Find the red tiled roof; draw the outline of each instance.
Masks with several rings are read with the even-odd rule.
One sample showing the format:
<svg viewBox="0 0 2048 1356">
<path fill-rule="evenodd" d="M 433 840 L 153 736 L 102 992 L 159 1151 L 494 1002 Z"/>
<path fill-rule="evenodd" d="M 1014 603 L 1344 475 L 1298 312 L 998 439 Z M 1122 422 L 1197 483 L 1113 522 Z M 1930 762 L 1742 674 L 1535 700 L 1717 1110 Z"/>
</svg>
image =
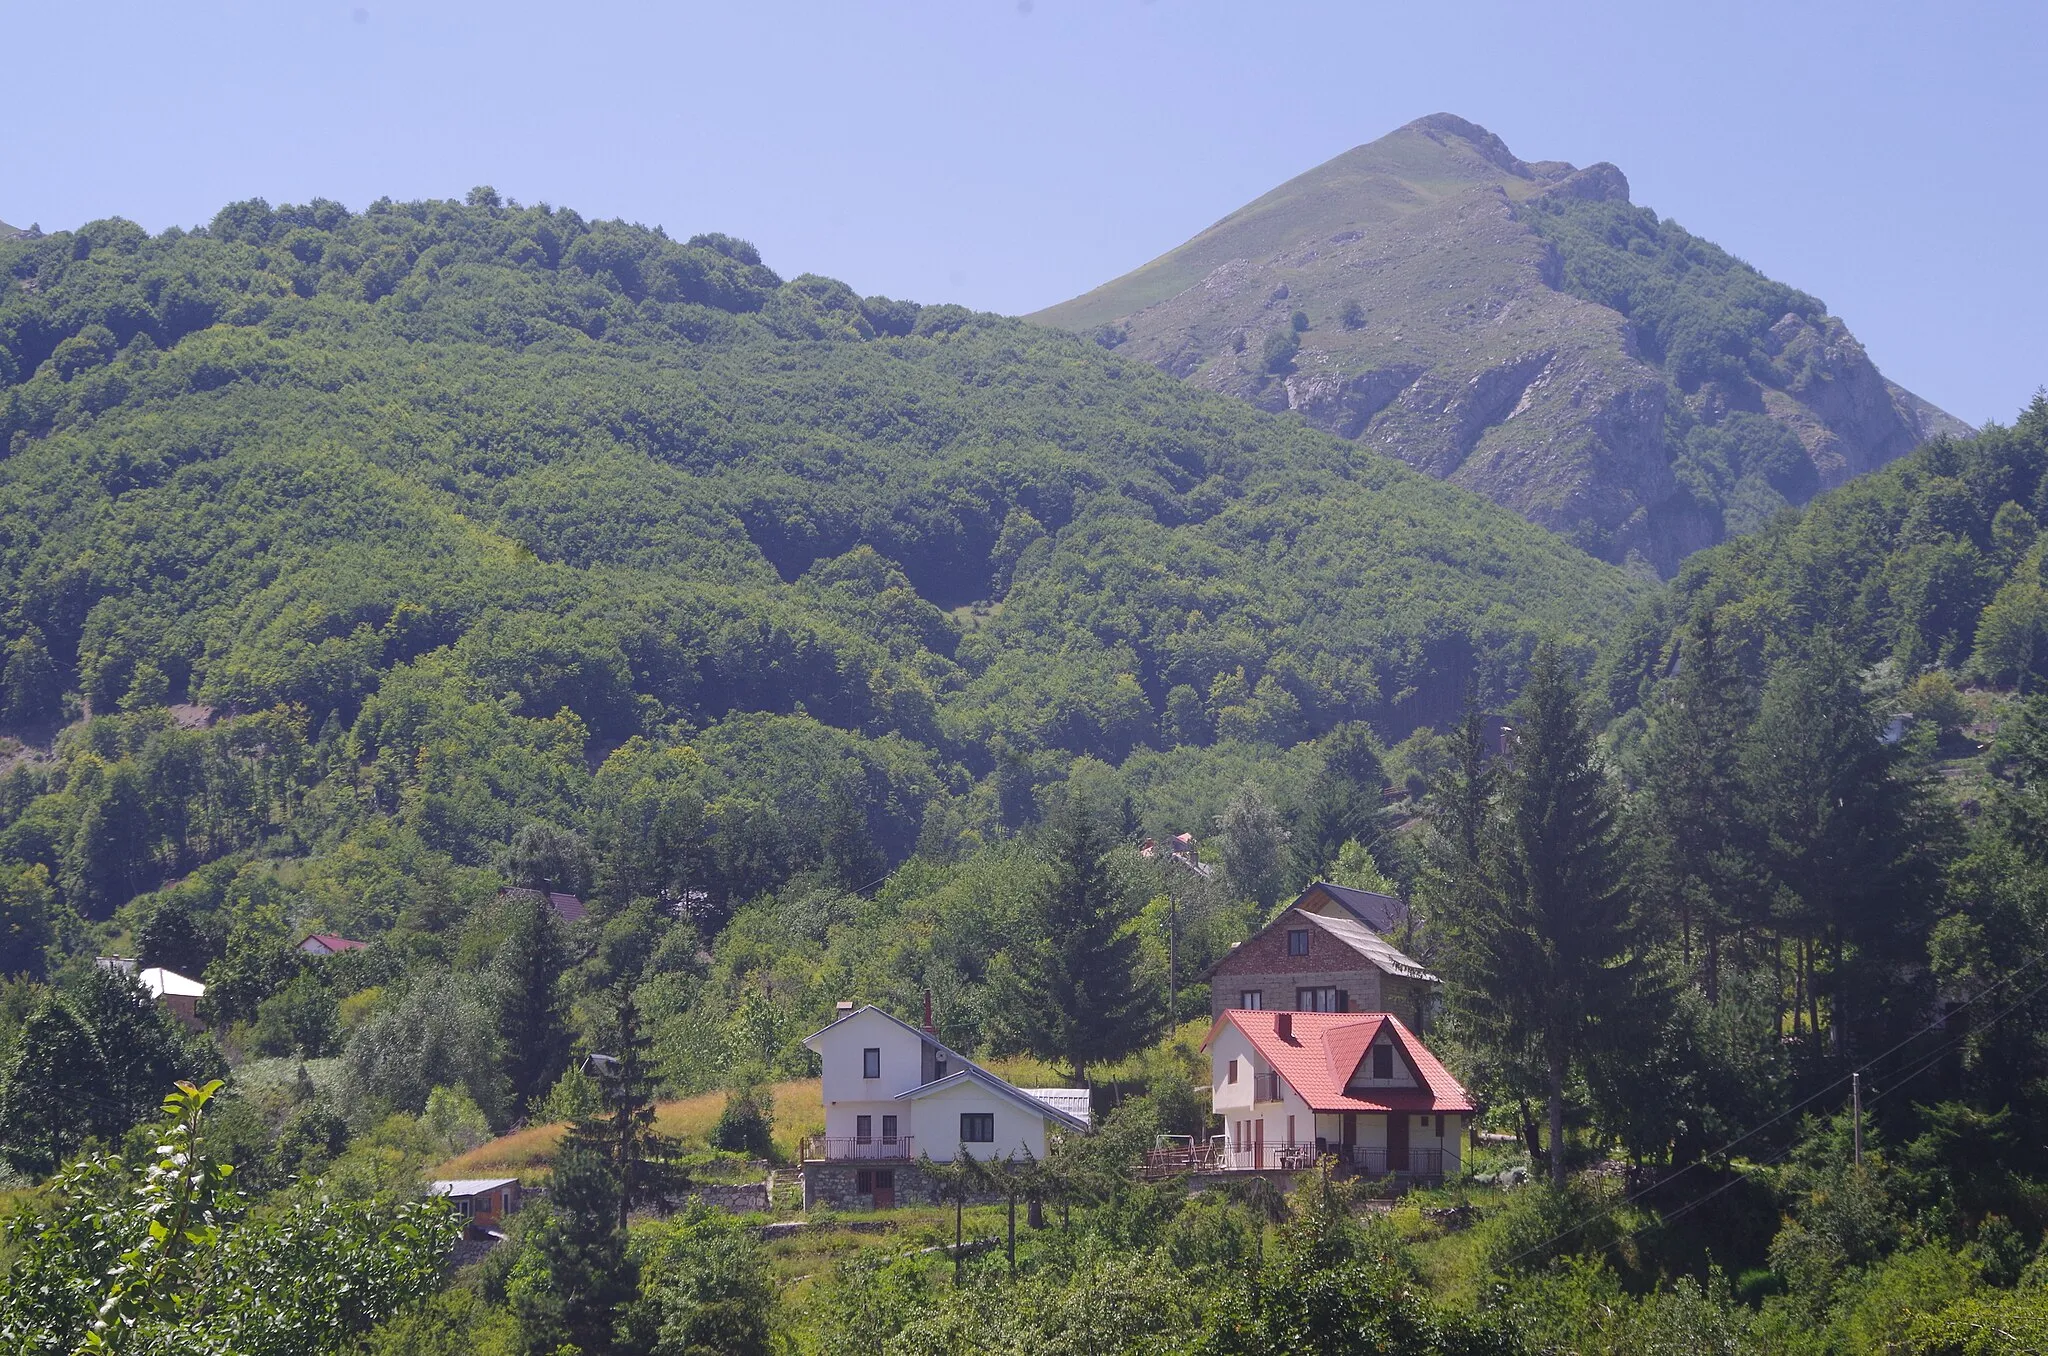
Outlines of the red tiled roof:
<svg viewBox="0 0 2048 1356">
<path fill-rule="evenodd" d="M 1228 1009 L 1217 1018 L 1204 1042 L 1205 1050 L 1226 1022 L 1234 1024 L 1250 1041 L 1258 1055 L 1284 1079 L 1317 1112 L 1472 1112 L 1477 1109 L 1466 1091 L 1398 1018 L 1388 1013 L 1323 1013 Z M 1347 1091 L 1347 1084 L 1381 1029 L 1389 1029 L 1423 1088 Z M 1293 1034 L 1283 1039 L 1278 1032 L 1278 1017 L 1289 1017 Z"/>
<path fill-rule="evenodd" d="M 330 953 L 336 953 L 366 948 L 368 943 L 333 934 L 311 933 L 301 941 L 301 948 L 308 942 L 317 942 Z"/>
</svg>

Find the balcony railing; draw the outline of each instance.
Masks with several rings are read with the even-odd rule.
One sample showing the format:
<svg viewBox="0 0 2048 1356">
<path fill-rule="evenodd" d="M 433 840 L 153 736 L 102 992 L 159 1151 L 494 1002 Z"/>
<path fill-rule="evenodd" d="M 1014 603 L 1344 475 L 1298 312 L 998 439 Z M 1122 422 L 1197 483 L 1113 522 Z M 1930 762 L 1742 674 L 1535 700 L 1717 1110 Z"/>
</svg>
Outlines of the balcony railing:
<svg viewBox="0 0 2048 1356">
<path fill-rule="evenodd" d="M 1139 1168 L 1144 1177 L 1169 1176 L 1175 1172 L 1280 1170 L 1301 1171 L 1311 1167 L 1320 1156 L 1331 1156 L 1361 1176 L 1380 1177 L 1390 1175 L 1430 1181 L 1440 1181 L 1444 1174 L 1444 1151 L 1440 1149 L 1410 1149 L 1403 1155 L 1391 1155 L 1386 1148 L 1286 1142 L 1268 1142 L 1262 1145 L 1218 1146 L 1193 1150 L 1152 1151 Z"/>
<path fill-rule="evenodd" d="M 1279 1102 L 1284 1100 L 1283 1081 L 1278 1071 L 1267 1071 L 1254 1074 L 1254 1102 Z"/>
<path fill-rule="evenodd" d="M 805 1138 L 802 1153 L 805 1161 L 836 1160 L 861 1160 L 908 1161 L 916 1157 L 912 1135 L 859 1137 L 814 1135 Z"/>
</svg>

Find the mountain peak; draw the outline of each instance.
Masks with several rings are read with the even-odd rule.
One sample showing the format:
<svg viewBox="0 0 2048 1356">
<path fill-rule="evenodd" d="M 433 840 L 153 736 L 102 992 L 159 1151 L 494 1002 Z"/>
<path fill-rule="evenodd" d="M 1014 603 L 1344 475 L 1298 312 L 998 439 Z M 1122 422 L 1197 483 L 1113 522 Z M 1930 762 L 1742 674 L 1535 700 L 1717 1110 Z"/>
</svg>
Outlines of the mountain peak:
<svg viewBox="0 0 2048 1356">
<path fill-rule="evenodd" d="M 1455 137 L 1468 143 L 1489 163 L 1509 174 L 1524 178 L 1534 177 L 1531 167 L 1515 156 L 1500 137 L 1484 127 L 1451 113 L 1438 112 L 1413 120 L 1397 130 L 1395 134 L 1416 133 L 1440 142 L 1444 137 Z"/>
<path fill-rule="evenodd" d="M 1775 281 L 1631 201 L 1628 178 L 1616 165 L 1520 160 L 1494 132 L 1452 113 L 1432 113 L 1304 172 L 1131 273 L 1030 318 L 1084 332 L 1193 382 L 1308 421 L 1485 495 L 1615 563 L 1635 560 L 1669 574 L 1686 555 L 1908 451 L 1934 433 L 1967 433 L 1966 426 L 1885 381 L 1841 322 L 1813 297 Z"/>
</svg>

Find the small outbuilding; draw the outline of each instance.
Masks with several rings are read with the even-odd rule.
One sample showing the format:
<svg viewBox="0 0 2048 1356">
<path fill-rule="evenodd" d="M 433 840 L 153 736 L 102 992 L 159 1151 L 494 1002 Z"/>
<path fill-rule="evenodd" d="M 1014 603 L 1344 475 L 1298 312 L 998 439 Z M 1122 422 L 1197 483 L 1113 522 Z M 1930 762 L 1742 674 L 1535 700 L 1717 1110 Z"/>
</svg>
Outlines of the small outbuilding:
<svg viewBox="0 0 2048 1356">
<path fill-rule="evenodd" d="M 139 971 L 135 976 L 144 989 L 182 1024 L 192 1031 L 204 1031 L 205 1025 L 198 1013 L 198 1004 L 207 991 L 203 983 L 162 967 L 150 967 Z"/>
<path fill-rule="evenodd" d="M 488 1236 L 499 1232 L 503 1221 L 518 1210 L 522 1204 L 520 1182 L 515 1178 L 451 1179 L 433 1181 L 427 1191 L 430 1196 L 446 1198 L 463 1217 L 467 1233 Z"/>
</svg>

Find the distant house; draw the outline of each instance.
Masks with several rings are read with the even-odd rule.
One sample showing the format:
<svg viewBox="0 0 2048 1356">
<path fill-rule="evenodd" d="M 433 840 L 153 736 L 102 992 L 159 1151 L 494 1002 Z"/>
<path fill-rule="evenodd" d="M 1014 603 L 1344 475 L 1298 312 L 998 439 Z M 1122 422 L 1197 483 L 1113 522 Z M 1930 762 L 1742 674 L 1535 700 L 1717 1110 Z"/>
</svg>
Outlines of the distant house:
<svg viewBox="0 0 2048 1356">
<path fill-rule="evenodd" d="M 296 949 L 302 953 L 315 956 L 327 956 L 367 948 L 367 943 L 333 934 L 321 933 L 310 933 L 298 943 Z"/>
<path fill-rule="evenodd" d="M 567 925 L 586 919 L 588 912 L 586 905 L 576 895 L 564 892 L 546 891 L 525 887 L 503 887 L 498 893 L 499 901 L 504 902 L 538 897 L 544 899 L 559 920 Z"/>
<path fill-rule="evenodd" d="M 1203 1044 L 1212 1059 L 1212 1107 L 1226 1128 L 1219 1166 L 1227 1170 L 1295 1169 L 1328 1154 L 1362 1175 L 1389 1175 L 1437 1180 L 1458 1174 L 1463 1137 L 1477 1108 L 1470 1097 L 1414 1033 L 1390 1012 L 1324 1013 L 1228 1009 L 1216 1018 Z"/>
<path fill-rule="evenodd" d="M 430 1196 L 445 1197 L 464 1218 L 467 1232 L 476 1235 L 493 1235 L 499 1232 L 502 1221 L 521 1207 L 521 1187 L 517 1178 L 436 1180 L 427 1191 Z"/>
<path fill-rule="evenodd" d="M 1090 1126 L 1087 1089 L 1025 1089 L 1014 1086 L 939 1043 L 932 1026 L 914 1027 L 875 1007 L 842 1003 L 835 1021 L 803 1041 L 821 1057 L 825 1132 L 804 1145 L 803 1179 L 807 1206 L 815 1201 L 843 1207 L 887 1208 L 927 1188 L 916 1165 L 920 1157 L 948 1163 L 963 1155 L 981 1159 L 1044 1158 L 1054 1134 L 1086 1132 Z"/>
<path fill-rule="evenodd" d="M 1199 860 L 1199 844 L 1192 834 L 1184 832 L 1170 838 L 1163 849 L 1153 838 L 1146 838 L 1140 848 L 1140 855 L 1148 859 L 1172 862 L 1205 879 L 1213 878 L 1216 868 Z"/>
<path fill-rule="evenodd" d="M 203 1031 L 205 1027 L 196 1007 L 206 991 L 205 984 L 162 967 L 149 967 L 138 972 L 136 978 L 154 999 L 191 1031 Z"/>
<path fill-rule="evenodd" d="M 1389 897 L 1318 882 L 1267 926 L 1219 960 L 1209 971 L 1213 1020 L 1230 1009 L 1324 1012 L 1396 1012 L 1417 1027 L 1424 1026 L 1439 979 L 1398 949 L 1362 917 L 1385 918 L 1401 903 Z"/>
</svg>

